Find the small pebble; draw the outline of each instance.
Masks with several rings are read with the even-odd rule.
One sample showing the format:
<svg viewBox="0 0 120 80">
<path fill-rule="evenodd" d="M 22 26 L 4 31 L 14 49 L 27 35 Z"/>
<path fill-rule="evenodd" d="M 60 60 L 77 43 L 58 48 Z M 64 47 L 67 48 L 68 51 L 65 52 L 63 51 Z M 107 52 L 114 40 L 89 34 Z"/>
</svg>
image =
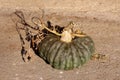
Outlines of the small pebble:
<svg viewBox="0 0 120 80">
<path fill-rule="evenodd" d="M 15 76 L 18 76 L 18 74 L 15 74 Z"/>
<path fill-rule="evenodd" d="M 76 73 L 77 74 L 79 74 L 78 70 Z"/>
<path fill-rule="evenodd" d="M 40 80 L 43 80 L 42 76 L 41 78 L 40 76 Z"/>
<path fill-rule="evenodd" d="M 63 74 L 63 71 L 58 72 L 61 74 Z"/>
</svg>

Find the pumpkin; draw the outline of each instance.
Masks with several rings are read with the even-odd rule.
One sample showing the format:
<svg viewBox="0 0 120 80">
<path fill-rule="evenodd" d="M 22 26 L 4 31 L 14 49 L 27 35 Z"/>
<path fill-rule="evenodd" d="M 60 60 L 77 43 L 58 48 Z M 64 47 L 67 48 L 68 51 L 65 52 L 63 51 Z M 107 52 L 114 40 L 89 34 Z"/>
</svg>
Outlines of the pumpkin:
<svg viewBox="0 0 120 80">
<path fill-rule="evenodd" d="M 68 30 L 64 30 L 66 31 L 63 31 L 61 36 L 55 34 L 51 31 L 53 33 L 48 34 L 45 37 L 39 44 L 38 47 L 38 55 L 42 58 L 49 64 L 54 68 L 58 69 L 67 70 L 73 69 L 75 68 L 79 68 L 77 67 L 81 66 L 89 60 L 94 52 L 95 48 L 94 47 L 94 43 L 92 39 L 88 36 L 86 35 L 82 36 L 77 34 L 76 36 L 76 34 L 72 34 L 72 32 Z M 74 37 L 72 36 L 75 35 Z"/>
<path fill-rule="evenodd" d="M 89 36 L 83 37 L 75 37 L 70 43 L 62 42 L 60 39 L 60 37 L 53 34 L 50 34 L 46 36 L 39 44 L 39 49 L 38 47 L 39 55 L 42 58 L 47 62 L 53 67 L 57 69 L 69 70 L 70 69 L 76 68 L 82 65 L 88 61 L 91 57 L 94 52 L 94 44 L 92 40 Z"/>
</svg>

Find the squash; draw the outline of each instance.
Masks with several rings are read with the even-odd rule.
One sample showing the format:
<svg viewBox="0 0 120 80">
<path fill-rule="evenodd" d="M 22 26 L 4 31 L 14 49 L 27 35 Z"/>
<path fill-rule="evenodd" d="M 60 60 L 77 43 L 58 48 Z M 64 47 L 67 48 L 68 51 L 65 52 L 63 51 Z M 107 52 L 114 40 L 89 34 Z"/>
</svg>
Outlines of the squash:
<svg viewBox="0 0 120 80">
<path fill-rule="evenodd" d="M 88 36 L 85 34 L 75 34 L 70 30 L 72 29 L 64 29 L 64 31 L 60 34 L 54 31 L 49 30 L 51 29 L 46 28 L 47 30 L 51 32 L 51 33 L 46 35 L 45 37 L 38 45 L 38 55 L 42 58 L 49 64 L 54 68 L 64 70 L 70 70 L 75 68 L 79 68 L 78 67 L 83 65 L 85 63 L 91 58 L 93 53 L 94 53 L 95 49 L 93 40 Z"/>
<path fill-rule="evenodd" d="M 59 69 L 69 70 L 70 69 L 76 68 L 82 65 L 88 61 L 91 57 L 94 52 L 94 44 L 91 38 L 88 36 L 80 38 L 81 37 L 77 37 L 72 40 L 72 42 L 68 43 L 60 41 L 60 37 L 53 34 L 50 34 L 46 36 L 39 44 L 39 49 L 38 47 L 39 56 L 45 60 L 47 62 L 53 67 Z"/>
</svg>

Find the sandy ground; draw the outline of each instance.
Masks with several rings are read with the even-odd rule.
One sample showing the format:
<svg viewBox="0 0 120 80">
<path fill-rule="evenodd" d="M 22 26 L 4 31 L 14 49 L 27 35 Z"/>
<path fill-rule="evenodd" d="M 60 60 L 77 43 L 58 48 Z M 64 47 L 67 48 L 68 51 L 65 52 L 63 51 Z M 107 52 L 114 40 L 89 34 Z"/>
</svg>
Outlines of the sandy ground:
<svg viewBox="0 0 120 80">
<path fill-rule="evenodd" d="M 0 3 L 1 3 L 0 8 L 0 80 L 120 80 L 120 44 L 119 46 L 120 40 L 120 17 L 118 13 L 119 13 L 119 0 L 106 0 L 105 4 L 102 4 L 105 0 L 101 0 L 101 1 L 96 0 L 96 2 L 92 2 L 85 6 L 84 6 L 87 2 L 88 0 L 83 1 L 82 7 L 80 6 L 81 10 L 81 11 L 77 9 L 79 5 L 75 6 L 76 7 L 71 10 L 67 9 L 69 11 L 65 12 L 61 12 L 66 10 L 62 9 L 58 9 L 60 8 L 55 6 L 61 6 L 63 2 L 61 2 L 61 4 L 55 0 L 49 1 L 48 2 L 52 4 L 47 4 L 47 0 L 41 2 L 37 0 L 38 2 L 33 2 L 32 4 L 32 0 L 29 1 L 31 2 L 27 4 L 29 5 L 24 5 L 25 0 L 21 0 L 20 2 L 17 2 L 17 0 L 11 0 L 10 2 L 7 0 L 1 0 Z M 41 10 L 40 12 L 39 7 L 45 8 L 45 12 L 44 19 L 45 22 L 49 20 L 55 25 L 65 26 L 70 22 L 68 21 L 73 21 L 75 22 L 77 27 L 79 27 L 86 33 L 92 37 L 95 43 L 96 49 L 96 53 L 104 54 L 108 57 L 104 60 L 92 60 L 87 63 L 81 67 L 81 68 L 68 71 L 64 71 L 53 69 L 50 65 L 46 64 L 43 60 L 36 55 L 34 55 L 32 61 L 26 63 L 22 60 L 20 52 L 21 48 L 19 37 L 15 28 L 15 25 L 11 19 L 11 15 L 17 8 L 17 10 L 21 10 L 24 12 L 26 20 L 31 24 L 30 22 L 30 18 L 34 16 L 40 16 L 41 14 Z M 72 2 L 72 0 L 66 0 L 64 5 L 62 6 L 66 7 L 65 3 L 66 5 L 67 3 L 67 8 L 70 8 L 75 7 L 71 4 L 70 6 L 70 1 Z M 100 2 L 102 3 L 100 4 L 104 6 L 102 7 L 95 7 L 95 4 L 92 8 L 90 5 L 94 3 L 98 4 Z M 109 7 L 113 1 L 118 1 L 110 7 Z M 34 6 L 29 8 L 28 7 L 32 5 Z M 78 13 L 72 14 L 75 12 L 80 12 Z M 52 7 L 56 8 L 54 9 L 50 8 Z M 27 2 L 29 0 L 26 0 L 26 4 Z M 40 4 L 36 4 L 39 2 Z M 76 3 L 73 4 L 77 4 L 77 1 Z M 75 0 L 78 1 L 80 0 Z M 53 6 L 51 5 L 54 4 Z"/>
</svg>

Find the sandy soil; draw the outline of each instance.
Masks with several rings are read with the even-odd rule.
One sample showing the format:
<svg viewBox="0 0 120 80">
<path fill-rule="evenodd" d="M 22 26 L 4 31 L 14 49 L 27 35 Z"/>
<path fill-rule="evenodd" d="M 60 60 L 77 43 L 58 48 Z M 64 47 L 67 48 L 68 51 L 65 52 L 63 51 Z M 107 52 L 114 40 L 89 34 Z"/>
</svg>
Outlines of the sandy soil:
<svg viewBox="0 0 120 80">
<path fill-rule="evenodd" d="M 89 6 L 94 3 L 93 2 L 85 7 L 86 6 L 81 7 L 82 11 L 73 9 L 72 11 L 68 10 L 67 12 L 61 12 L 66 10 L 62 9 L 57 8 L 55 7 L 60 5 L 56 0 L 48 1 L 53 4 L 54 3 L 57 6 L 53 6 L 49 4 L 49 5 L 44 1 L 40 0 L 44 3 L 44 5 L 41 3 L 36 5 L 30 0 L 32 2 L 27 5 L 24 5 L 24 0 L 22 0 L 18 3 L 16 0 L 10 1 L 8 4 L 8 0 L 1 0 L 0 11 L 0 80 L 120 80 L 120 44 L 119 46 L 120 40 L 120 25 L 119 20 L 120 22 L 119 10 L 119 6 L 115 6 L 119 4 L 119 1 L 114 4 L 109 8 L 109 6 L 112 2 L 114 0 L 107 0 L 103 7 L 99 7 L 95 8 Z M 41 7 L 42 5 L 44 9 L 45 7 L 45 11 L 44 20 L 45 22 L 49 20 L 55 25 L 65 26 L 70 22 L 68 21 L 73 21 L 75 22 L 77 27 L 79 27 L 86 33 L 90 35 L 93 39 L 95 43 L 96 49 L 96 53 L 104 54 L 108 57 L 104 60 L 92 60 L 87 63 L 81 67 L 81 68 L 68 71 L 64 71 L 53 69 L 50 65 L 46 64 L 43 60 L 36 55 L 34 55 L 32 61 L 26 63 L 22 60 L 20 52 L 21 48 L 19 37 L 15 28 L 15 25 L 11 19 L 11 14 L 17 9 L 17 10 L 21 10 L 24 12 L 26 20 L 31 24 L 30 19 L 33 16 L 41 16 L 41 11 L 37 8 Z M 70 3 L 68 0 L 65 0 L 65 2 L 68 8 L 72 7 L 72 5 L 68 5 L 67 2 Z M 116 11 L 115 13 L 111 12 L 110 14 L 109 10 Z M 54 7 L 55 9 L 49 9 L 50 6 Z M 94 12 L 94 9 L 97 10 L 97 8 L 101 11 L 98 11 Z M 28 9 L 29 5 L 30 6 L 33 5 L 33 7 Z M 75 11 L 80 13 L 77 13 L 73 14 Z M 87 3 L 87 0 L 83 3 Z M 105 10 L 102 13 L 101 10 Z M 96 0 L 97 4 L 99 1 Z M 105 0 L 100 0 L 104 2 Z M 62 5 L 63 2 L 61 2 L 61 4 Z M 66 5 L 63 5 L 65 7 Z M 34 9 L 36 10 L 31 10 Z"/>
</svg>

